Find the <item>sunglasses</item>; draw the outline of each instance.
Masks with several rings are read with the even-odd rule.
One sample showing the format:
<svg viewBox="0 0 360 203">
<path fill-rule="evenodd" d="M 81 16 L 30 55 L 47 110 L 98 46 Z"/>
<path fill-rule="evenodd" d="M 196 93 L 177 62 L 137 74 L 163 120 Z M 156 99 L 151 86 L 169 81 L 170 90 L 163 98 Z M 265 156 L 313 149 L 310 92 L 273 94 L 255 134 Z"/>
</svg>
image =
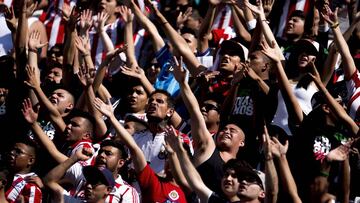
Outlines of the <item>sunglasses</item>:
<svg viewBox="0 0 360 203">
<path fill-rule="evenodd" d="M 219 108 L 215 105 L 207 103 L 203 105 L 202 108 L 204 108 L 206 112 L 211 111 L 209 110 L 214 110 L 218 112 L 219 112 Z"/>
<path fill-rule="evenodd" d="M 245 180 L 248 184 L 256 184 L 260 186 L 262 189 L 263 187 L 262 183 L 258 181 L 258 179 L 252 176 L 241 176 L 237 179 L 239 179 L 239 183 L 240 182 Z"/>
</svg>

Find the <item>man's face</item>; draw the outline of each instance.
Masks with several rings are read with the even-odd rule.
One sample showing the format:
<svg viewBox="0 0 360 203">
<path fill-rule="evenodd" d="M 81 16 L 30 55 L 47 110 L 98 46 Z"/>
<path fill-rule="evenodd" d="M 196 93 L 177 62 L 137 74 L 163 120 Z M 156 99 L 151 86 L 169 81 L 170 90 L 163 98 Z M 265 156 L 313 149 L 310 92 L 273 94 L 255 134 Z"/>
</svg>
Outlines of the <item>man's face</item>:
<svg viewBox="0 0 360 203">
<path fill-rule="evenodd" d="M 298 58 L 298 67 L 300 72 L 302 72 L 302 73 L 307 71 L 306 67 L 308 67 L 309 66 L 311 61 L 316 59 L 316 57 L 312 55 L 307 54 L 307 53 L 304 52 L 300 54 Z"/>
<path fill-rule="evenodd" d="M 225 71 L 231 73 L 235 72 L 235 71 L 240 65 L 241 60 L 239 56 L 235 55 L 229 55 L 231 54 L 224 52 L 221 56 L 220 64 L 219 69 L 220 67 L 220 71 Z"/>
<path fill-rule="evenodd" d="M 131 112 L 136 113 L 141 112 L 139 111 L 144 111 L 146 106 L 148 97 L 142 85 L 140 85 L 132 87 L 128 95 L 127 94 L 127 99 Z"/>
<path fill-rule="evenodd" d="M 217 146 L 219 146 L 221 148 L 231 148 L 243 146 L 244 144 L 245 137 L 243 132 L 237 125 L 233 124 L 227 124 L 219 133 L 217 137 Z"/>
<path fill-rule="evenodd" d="M 291 35 L 302 36 L 304 32 L 304 26 L 305 22 L 302 18 L 295 16 L 294 16 L 290 18 L 287 24 L 285 31 L 287 35 Z"/>
<path fill-rule="evenodd" d="M 249 56 L 249 64 L 250 68 L 254 70 L 255 73 L 259 75 L 260 74 L 266 70 L 266 63 L 264 61 L 263 54 L 259 51 L 254 51 L 256 52 L 252 52 Z"/>
<path fill-rule="evenodd" d="M 104 167 L 108 169 L 112 172 L 116 172 L 117 173 L 119 169 L 123 166 L 124 162 L 125 161 L 121 158 L 119 150 L 115 147 L 111 146 L 105 146 L 100 149 L 96 158 L 96 160 L 95 165 L 98 167 Z M 122 159 L 122 163 L 121 161 Z"/>
<path fill-rule="evenodd" d="M 115 15 L 117 4 L 116 0 L 99 0 L 98 7 L 98 12 L 105 12 L 110 16 L 111 16 Z"/>
<path fill-rule="evenodd" d="M 220 122 L 220 116 L 219 112 L 220 110 L 217 103 L 215 101 L 211 100 L 206 100 L 201 107 L 201 112 L 203 116 L 206 123 L 207 124 L 214 124 Z"/>
<path fill-rule="evenodd" d="M 161 93 L 155 93 L 149 98 L 148 105 L 146 113 L 149 120 L 149 121 L 153 119 L 156 120 L 161 121 L 165 119 L 168 113 L 170 113 L 170 109 L 167 102 L 167 96 Z"/>
<path fill-rule="evenodd" d="M 182 34 L 182 36 L 185 40 L 187 43 L 189 47 L 192 51 L 194 53 L 196 53 L 197 49 L 197 40 L 194 35 L 193 35 L 189 33 L 186 33 Z"/>
<path fill-rule="evenodd" d="M 87 202 L 97 202 L 102 199 L 106 199 L 104 198 L 110 193 L 109 186 L 108 188 L 105 184 L 98 182 L 100 183 L 87 183 L 85 189 L 85 198 Z"/>
<path fill-rule="evenodd" d="M 88 120 L 82 117 L 73 117 L 67 125 L 64 132 L 65 139 L 67 142 L 74 143 L 81 140 L 86 138 L 86 136 L 90 136 L 91 133 L 88 128 L 87 130 L 88 124 Z"/>
<path fill-rule="evenodd" d="M 73 103 L 71 99 L 71 96 L 69 92 L 63 89 L 58 89 L 54 91 L 53 91 L 52 95 L 49 98 L 50 102 L 55 106 L 60 113 L 61 114 L 63 114 L 67 109 L 69 110 L 73 108 Z"/>
<path fill-rule="evenodd" d="M 62 79 L 62 69 L 58 67 L 55 67 L 50 70 L 49 71 L 46 76 L 45 79 L 46 80 L 51 82 L 55 82 L 56 84 L 60 84 L 60 83 Z"/>
<path fill-rule="evenodd" d="M 227 169 L 224 174 L 221 181 L 221 186 L 222 190 L 226 197 L 230 197 L 229 198 L 234 196 L 237 195 L 239 188 L 239 184 L 235 171 L 232 169 Z"/>
<path fill-rule="evenodd" d="M 22 143 L 16 143 L 9 153 L 9 163 L 14 172 L 18 172 L 27 168 L 29 165 L 30 163 L 31 165 L 34 163 L 35 155 L 26 144 Z"/>
<path fill-rule="evenodd" d="M 240 199 L 242 198 L 244 199 L 253 200 L 261 198 L 264 198 L 265 195 L 263 190 L 256 181 L 243 179 L 244 180 L 239 180 L 240 182 L 239 190 L 238 191 L 238 195 Z"/>
</svg>

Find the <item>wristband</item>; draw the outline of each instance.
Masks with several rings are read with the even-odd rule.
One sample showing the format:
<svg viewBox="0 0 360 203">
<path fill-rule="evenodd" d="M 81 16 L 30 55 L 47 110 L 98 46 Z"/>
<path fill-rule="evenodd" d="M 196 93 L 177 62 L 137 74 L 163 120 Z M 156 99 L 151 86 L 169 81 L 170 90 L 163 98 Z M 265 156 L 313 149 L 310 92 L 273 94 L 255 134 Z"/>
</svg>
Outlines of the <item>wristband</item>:
<svg viewBox="0 0 360 203">
<path fill-rule="evenodd" d="M 333 30 L 334 29 L 338 27 L 339 26 L 339 22 L 336 22 L 330 26 Z"/>
<path fill-rule="evenodd" d="M 320 171 L 319 174 L 320 172 L 320 176 L 325 177 L 329 177 L 329 173 L 328 172 Z"/>
<path fill-rule="evenodd" d="M 39 52 L 35 49 L 28 49 L 28 52 L 33 52 L 37 54 Z"/>
</svg>

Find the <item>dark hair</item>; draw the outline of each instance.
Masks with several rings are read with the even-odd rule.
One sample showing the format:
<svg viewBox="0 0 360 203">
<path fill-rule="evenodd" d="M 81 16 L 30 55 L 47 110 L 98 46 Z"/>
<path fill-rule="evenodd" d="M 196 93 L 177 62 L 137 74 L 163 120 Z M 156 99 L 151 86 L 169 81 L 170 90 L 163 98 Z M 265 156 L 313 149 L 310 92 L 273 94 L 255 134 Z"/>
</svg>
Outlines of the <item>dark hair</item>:
<svg viewBox="0 0 360 203">
<path fill-rule="evenodd" d="M 128 159 L 128 154 L 126 149 L 124 145 L 124 144 L 119 141 L 113 140 L 105 140 L 101 143 L 100 148 L 102 148 L 106 146 L 111 146 L 117 148 L 120 152 L 120 157 L 125 160 Z"/>
<path fill-rule="evenodd" d="M 156 90 L 152 92 L 149 96 L 149 98 L 153 96 L 153 95 L 158 93 L 161 94 L 165 95 L 167 97 L 166 101 L 169 107 L 171 108 L 175 108 L 175 100 L 172 98 L 170 93 L 165 90 L 160 89 L 156 89 Z"/>
<path fill-rule="evenodd" d="M 92 125 L 94 127 L 96 122 L 94 117 L 89 113 L 78 109 L 73 109 L 71 112 L 69 117 L 70 119 L 76 117 L 81 117 L 87 119 Z"/>
<path fill-rule="evenodd" d="M 181 29 L 180 32 L 182 34 L 186 34 L 184 33 L 192 34 L 196 39 L 197 37 L 197 32 L 194 30 L 190 28 L 186 27 L 185 27 Z"/>
<path fill-rule="evenodd" d="M 301 10 L 296 10 L 294 11 L 290 14 L 289 19 L 293 17 L 298 17 L 302 19 L 303 20 L 307 19 L 306 18 L 304 12 Z"/>
</svg>

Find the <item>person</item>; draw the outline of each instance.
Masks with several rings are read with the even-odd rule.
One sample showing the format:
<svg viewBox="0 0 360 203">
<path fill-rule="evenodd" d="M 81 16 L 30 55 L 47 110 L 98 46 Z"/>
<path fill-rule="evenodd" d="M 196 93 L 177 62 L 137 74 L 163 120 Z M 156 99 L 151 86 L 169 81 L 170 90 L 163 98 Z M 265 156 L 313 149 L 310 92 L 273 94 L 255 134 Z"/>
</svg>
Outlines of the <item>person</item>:
<svg viewBox="0 0 360 203">
<path fill-rule="evenodd" d="M 11 186 L 7 189 L 6 194 L 6 199 L 10 202 L 14 202 L 22 198 L 27 203 L 38 203 L 42 202 L 42 191 L 38 185 L 29 181 L 32 177 L 36 177 L 37 175 L 33 170 L 37 160 L 36 145 L 32 141 L 28 140 L 23 140 L 15 143 L 12 148 L 9 152 L 8 161 L 10 172 L 14 174 L 14 177 L 12 181 Z"/>
<path fill-rule="evenodd" d="M 122 173 L 125 174 L 127 169 L 127 164 L 128 154 L 123 144 L 118 141 L 110 140 L 106 140 L 100 143 L 100 149 L 94 154 L 95 160 L 93 166 L 100 168 L 107 168 L 111 173 L 115 181 L 115 185 L 113 189 L 109 194 L 105 201 L 107 203 L 121 203 L 130 202 L 134 203 L 139 202 L 139 195 L 135 189 L 126 182 L 120 174 Z M 82 171 L 85 168 L 79 163 L 75 163 L 67 170 L 64 176 L 63 180 L 68 180 L 75 185 L 74 189 L 69 192 L 74 197 L 84 200 L 86 196 L 86 181 L 84 178 Z"/>
<path fill-rule="evenodd" d="M 186 202 L 186 198 L 183 187 L 179 184 L 186 184 L 183 182 L 175 181 L 175 177 L 179 181 L 181 170 L 177 169 L 181 163 L 175 163 L 176 158 L 176 153 L 170 153 L 169 159 L 166 159 L 166 154 L 164 154 L 165 164 L 163 176 L 161 177 L 156 174 L 156 171 L 151 168 L 142 149 L 138 145 L 132 137 L 117 120 L 112 112 L 111 106 L 107 105 L 99 99 L 97 97 L 94 102 L 97 109 L 109 118 L 119 137 L 129 149 L 132 158 L 135 171 L 137 175 L 137 179 L 141 189 L 142 202 L 178 202 L 182 203 Z M 155 114 L 155 112 L 160 113 L 157 108 L 159 108 L 163 109 L 168 108 L 163 94 L 158 93 L 156 106 L 160 107 L 154 108 L 153 106 L 149 115 Z M 150 103 L 154 106 L 155 102 Z"/>
<path fill-rule="evenodd" d="M 167 137 L 167 141 L 169 144 L 178 155 L 179 160 L 182 164 L 181 167 L 189 184 L 197 194 L 201 202 L 218 202 L 216 203 L 225 202 L 237 202 L 241 203 L 246 202 L 248 203 L 253 202 L 263 202 L 265 198 L 264 182 L 253 168 L 249 164 L 233 159 L 228 160 L 228 162 L 223 165 L 224 174 L 221 178 L 221 188 L 225 196 L 224 200 L 220 194 L 211 190 L 208 186 L 206 186 L 201 178 L 199 172 L 195 168 L 186 154 L 184 148 L 183 148 L 179 138 L 173 130 L 170 131 Z"/>
<path fill-rule="evenodd" d="M 69 158 L 65 161 L 54 168 L 45 176 L 44 181 L 45 185 L 53 192 L 53 200 L 57 202 L 83 202 L 100 203 L 104 203 L 107 197 L 113 189 L 115 185 L 115 181 L 113 175 L 107 168 L 103 167 L 90 166 L 84 167 L 82 171 L 85 178 L 87 182 L 86 181 L 85 201 L 80 200 L 75 198 L 68 195 L 63 187 L 58 183 L 61 178 L 65 173 L 67 169 L 71 167 L 75 163 L 79 161 L 85 161 L 90 158 L 91 152 L 86 149 L 80 148 Z"/>
</svg>

